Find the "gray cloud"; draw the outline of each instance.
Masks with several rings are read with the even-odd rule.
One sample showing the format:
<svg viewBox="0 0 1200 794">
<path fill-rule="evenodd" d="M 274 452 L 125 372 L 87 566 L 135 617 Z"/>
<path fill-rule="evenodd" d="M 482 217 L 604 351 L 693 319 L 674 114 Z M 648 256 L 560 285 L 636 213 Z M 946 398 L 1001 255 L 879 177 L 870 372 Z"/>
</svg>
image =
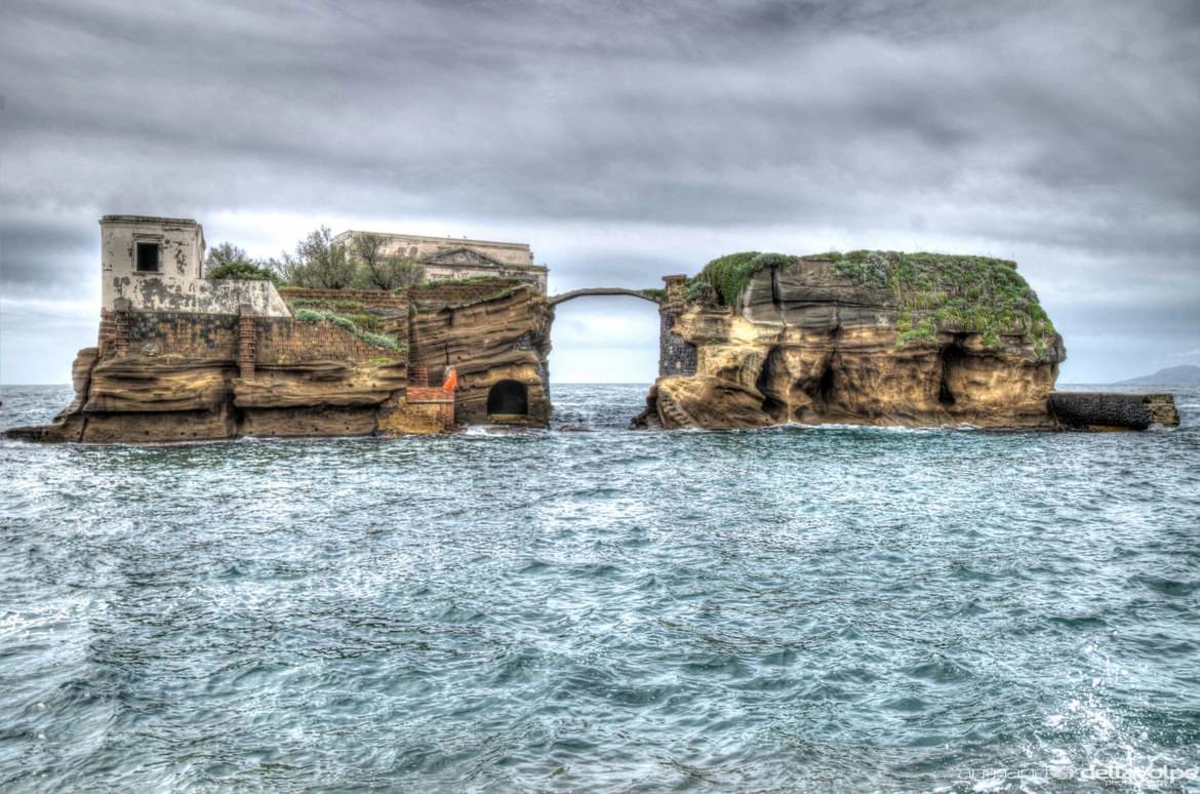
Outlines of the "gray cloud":
<svg viewBox="0 0 1200 794">
<path fill-rule="evenodd" d="M 1155 309 L 1200 300 L 1200 14 L 1194 2 L 1049 4 L 1033 2 L 927 2 L 676 2 L 601 4 L 569 2 L 306 2 L 119 4 L 71 0 L 9 0 L 0 36 L 0 72 L 6 105 L 0 116 L 0 286 L 7 297 L 94 279 L 96 216 L 112 211 L 194 216 L 292 214 L 319 223 L 330 218 L 393 219 L 398 230 L 450 225 L 527 237 L 552 268 L 556 288 L 608 282 L 642 286 L 662 273 L 691 271 L 728 248 L 922 247 L 1016 256 L 1067 334 L 1073 367 L 1103 373 L 1107 365 L 1070 337 L 1097 337 L 1113 317 L 1087 308 L 1114 295 L 1134 295 L 1147 324 L 1122 331 L 1135 350 L 1152 350 L 1164 333 L 1200 336 L 1200 320 Z M 291 247 L 282 231 L 272 248 Z"/>
</svg>

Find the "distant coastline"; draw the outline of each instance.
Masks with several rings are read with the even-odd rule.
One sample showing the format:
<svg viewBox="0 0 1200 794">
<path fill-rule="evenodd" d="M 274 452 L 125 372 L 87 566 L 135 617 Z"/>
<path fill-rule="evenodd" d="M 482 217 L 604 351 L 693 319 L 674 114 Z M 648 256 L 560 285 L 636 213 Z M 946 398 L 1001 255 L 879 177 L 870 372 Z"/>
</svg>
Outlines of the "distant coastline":
<svg viewBox="0 0 1200 794">
<path fill-rule="evenodd" d="M 1151 374 L 1117 382 L 1112 385 L 1147 386 L 1184 386 L 1191 387 L 1200 386 L 1200 366 L 1190 365 L 1181 365 L 1158 370 Z"/>
</svg>

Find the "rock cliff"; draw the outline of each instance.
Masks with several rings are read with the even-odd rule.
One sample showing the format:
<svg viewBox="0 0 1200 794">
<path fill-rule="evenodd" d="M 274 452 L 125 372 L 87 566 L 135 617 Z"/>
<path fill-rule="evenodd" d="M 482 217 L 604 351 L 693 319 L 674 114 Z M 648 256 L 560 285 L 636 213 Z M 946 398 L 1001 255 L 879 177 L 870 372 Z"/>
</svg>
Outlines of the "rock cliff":
<svg viewBox="0 0 1200 794">
<path fill-rule="evenodd" d="M 550 413 L 546 368 L 552 312 L 543 296 L 529 286 L 500 279 L 414 287 L 406 293 L 285 290 L 294 318 L 165 312 L 128 312 L 101 323 L 101 347 L 81 350 L 73 365 L 74 400 L 50 425 L 8 430 L 6 436 L 32 440 L 107 443 L 148 443 L 228 439 L 238 437 L 310 437 L 439 432 L 448 425 L 488 421 L 491 387 L 503 382 L 519 384 L 527 410 L 516 422 L 545 426 Z M 439 388 L 448 364 L 458 368 L 458 389 L 451 393 Z M 409 384 L 410 359 L 414 369 L 433 377 L 433 388 L 423 379 Z"/>
<path fill-rule="evenodd" d="M 1062 341 L 1013 262 L 985 258 L 863 251 L 800 257 L 749 253 L 715 259 L 698 277 L 680 285 L 668 333 L 695 349 L 695 372 L 660 377 L 638 422 L 666 427 L 749 428 L 788 422 L 919 426 L 968 424 L 983 427 L 1055 428 L 1056 423 L 1047 403 L 1065 353 Z"/>
<path fill-rule="evenodd" d="M 504 381 L 511 381 L 524 386 L 528 411 L 524 422 L 542 427 L 548 422 L 551 408 L 548 390 L 547 358 L 550 351 L 550 329 L 553 313 L 545 298 L 527 285 L 501 285 L 482 295 L 455 296 L 448 288 L 435 291 L 414 290 L 412 307 L 410 363 L 415 367 L 424 365 L 433 376 L 440 377 L 448 365 L 457 369 L 456 416 L 460 423 L 481 423 L 489 420 L 488 398 L 493 386 Z"/>
<path fill-rule="evenodd" d="M 371 362 L 309 361 L 268 367 L 250 379 L 242 379 L 235 361 L 164 356 L 126 355 L 99 358 L 97 348 L 81 349 L 74 364 L 76 399 L 48 426 L 9 430 L 10 437 L 41 441 L 77 441 L 93 443 L 152 443 L 228 439 L 240 436 L 279 437 L 362 435 L 374 433 L 389 404 L 404 390 L 406 373 L 404 361 L 379 357 Z"/>
</svg>

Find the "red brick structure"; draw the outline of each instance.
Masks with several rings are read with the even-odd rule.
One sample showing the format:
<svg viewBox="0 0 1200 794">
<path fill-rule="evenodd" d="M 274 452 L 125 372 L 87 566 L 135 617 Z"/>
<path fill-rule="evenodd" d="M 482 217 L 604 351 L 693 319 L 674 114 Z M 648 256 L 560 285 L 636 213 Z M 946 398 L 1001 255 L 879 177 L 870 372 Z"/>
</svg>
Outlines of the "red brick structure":
<svg viewBox="0 0 1200 794">
<path fill-rule="evenodd" d="M 238 349 L 238 361 L 240 377 L 245 380 L 253 379 L 255 375 L 256 347 L 257 328 L 254 315 L 244 308 L 239 318 Z"/>
<path fill-rule="evenodd" d="M 104 356 L 105 352 L 114 348 L 115 334 L 116 333 L 115 326 L 111 311 L 102 308 L 98 334 L 98 356 Z"/>
<path fill-rule="evenodd" d="M 113 348 L 116 355 L 121 356 L 127 355 L 129 351 L 129 343 L 131 320 L 129 311 L 123 310 L 116 310 L 111 312 L 113 325 Z"/>
<path fill-rule="evenodd" d="M 436 414 L 444 429 L 452 429 L 455 424 L 454 414 L 455 396 L 454 390 L 439 387 L 419 386 L 409 385 L 406 392 L 406 401 L 409 406 L 436 406 Z"/>
</svg>

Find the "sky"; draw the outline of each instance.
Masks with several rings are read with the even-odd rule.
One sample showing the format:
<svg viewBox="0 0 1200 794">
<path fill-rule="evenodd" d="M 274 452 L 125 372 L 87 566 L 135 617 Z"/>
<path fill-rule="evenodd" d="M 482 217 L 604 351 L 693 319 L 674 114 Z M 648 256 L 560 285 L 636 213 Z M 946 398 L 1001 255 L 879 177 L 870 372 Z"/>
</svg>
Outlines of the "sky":
<svg viewBox="0 0 1200 794">
<path fill-rule="evenodd" d="M 99 306 L 99 216 L 141 214 L 196 218 L 211 244 L 230 240 L 257 256 L 274 256 L 320 225 L 527 242 L 550 271 L 551 293 L 589 286 L 660 287 L 663 274 L 694 273 L 713 257 L 742 249 L 802 253 L 870 248 L 980 254 L 1015 259 L 1067 342 L 1060 382 L 1108 382 L 1200 360 L 1200 2 L 795 0 L 600 2 L 577 0 L 286 2 L 4 0 L 0 26 L 0 383 L 66 383 L 76 349 L 95 344 Z M 633 298 L 588 298 L 561 305 L 553 330 L 552 379 L 559 381 L 649 382 L 656 370 L 657 318 L 653 305 Z"/>
</svg>

